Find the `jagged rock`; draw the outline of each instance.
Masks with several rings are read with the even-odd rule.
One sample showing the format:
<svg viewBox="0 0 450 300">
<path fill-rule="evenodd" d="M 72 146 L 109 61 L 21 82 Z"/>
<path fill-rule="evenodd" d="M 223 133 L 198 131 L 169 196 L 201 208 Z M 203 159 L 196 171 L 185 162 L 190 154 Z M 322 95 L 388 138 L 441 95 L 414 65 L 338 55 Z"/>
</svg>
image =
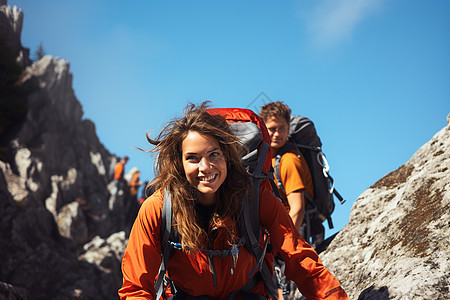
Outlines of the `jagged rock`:
<svg viewBox="0 0 450 300">
<path fill-rule="evenodd" d="M 23 300 L 27 299 L 26 296 L 26 291 L 22 288 L 16 287 L 6 283 L 2 282 L 0 282 L 0 299 L 3 300 Z"/>
<path fill-rule="evenodd" d="M 16 58 L 16 61 L 20 63 L 25 66 L 30 64 L 29 53 L 29 49 L 22 47 L 21 42 L 21 34 L 23 22 L 23 13 L 21 9 L 17 8 L 17 6 L 12 7 L 8 6 L 6 0 L 0 0 L 0 24 L 3 26 L 0 26 L 0 37 L 6 44 L 7 48 L 9 48 L 12 56 Z"/>
<path fill-rule="evenodd" d="M 79 260 L 85 261 L 91 264 L 96 265 L 98 269 L 102 271 L 101 274 L 106 274 L 102 280 L 107 280 L 111 281 L 111 284 L 122 281 L 121 266 L 121 260 L 125 250 L 127 241 L 125 232 L 121 231 L 113 234 L 105 240 L 97 236 L 84 246 L 83 248 L 85 252 L 79 256 Z"/>
<path fill-rule="evenodd" d="M 87 242 L 88 238 L 88 231 L 86 219 L 78 202 L 72 202 L 62 207 L 59 212 L 56 219 L 58 228 L 60 235 L 70 241 L 70 245 L 74 247 L 82 245 Z"/>
<path fill-rule="evenodd" d="M 124 234 L 113 234 L 129 227 L 116 221 L 125 218 L 125 212 L 108 208 L 111 195 L 107 188 L 110 179 L 107 171 L 118 158 L 108 152 L 98 139 L 92 121 L 82 119 L 83 115 L 82 107 L 76 98 L 72 86 L 72 75 L 67 61 L 49 56 L 45 57 L 25 68 L 18 84 L 26 93 L 19 93 L 11 100 L 26 103 L 26 111 L 23 122 L 14 125 L 14 134 L 3 135 L 2 143 L 7 143 L 7 153 L 2 152 L 0 164 L 0 276 L 0 299 L 113 299 L 118 298 L 117 291 L 122 282 L 120 267 L 121 253 L 126 244 Z M 0 45 L 5 52 L 18 56 L 17 61 L 25 62 L 29 57 L 20 44 L 20 32 L 22 25 L 22 12 L 16 8 L 11 9 L 4 0 L 0 0 L 0 41 L 8 41 Z M 87 259 L 92 251 L 87 252 L 81 247 L 95 236 L 95 241 L 101 238 L 108 238 L 96 255 L 95 262 Z M 5 45 L 11 48 L 9 52 L 4 49 Z"/>
<path fill-rule="evenodd" d="M 7 180 L 10 192 L 16 201 L 25 201 L 44 202 L 46 207 L 52 214 L 56 218 L 61 208 L 79 198 L 84 199 L 90 204 L 90 210 L 86 215 L 89 225 L 89 237 L 99 235 L 104 236 L 121 229 L 116 227 L 108 208 L 109 193 L 106 188 L 108 181 L 106 169 L 111 160 L 111 155 L 98 140 L 93 123 L 87 120 L 82 120 L 82 108 L 75 96 L 72 87 L 72 76 L 69 71 L 69 64 L 62 59 L 46 56 L 26 69 L 22 78 L 22 84 L 33 88 L 27 100 L 28 109 L 26 120 L 17 136 L 10 144 L 10 152 L 14 159 L 9 165 L 5 162 L 2 169 L 11 179 Z M 98 226 L 98 218 L 102 219 L 102 225 Z"/>
<path fill-rule="evenodd" d="M 83 260 L 96 265 L 100 268 L 104 268 L 108 264 L 104 263 L 106 257 L 112 257 L 116 259 L 121 260 L 126 247 L 125 246 L 127 241 L 126 237 L 126 233 L 124 231 L 120 231 L 111 235 L 106 239 L 102 239 L 101 237 L 97 236 L 88 243 L 83 246 L 84 252 L 79 256 L 80 260 Z"/>
<path fill-rule="evenodd" d="M 388 174 L 363 193 L 354 203 L 348 224 L 336 237 L 321 257 L 326 266 L 338 277 L 351 299 L 448 299 L 450 280 L 450 233 L 449 229 L 450 211 L 450 125 L 447 125 L 415 153 L 411 159 L 397 170 Z"/>
</svg>

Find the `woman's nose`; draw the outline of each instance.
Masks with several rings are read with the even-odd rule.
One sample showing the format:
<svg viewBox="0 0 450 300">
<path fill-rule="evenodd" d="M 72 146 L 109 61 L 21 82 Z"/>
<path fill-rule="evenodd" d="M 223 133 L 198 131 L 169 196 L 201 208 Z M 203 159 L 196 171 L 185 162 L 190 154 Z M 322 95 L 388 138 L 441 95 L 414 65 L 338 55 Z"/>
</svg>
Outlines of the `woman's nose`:
<svg viewBox="0 0 450 300">
<path fill-rule="evenodd" d="M 209 169 L 210 165 L 210 163 L 205 157 L 201 159 L 199 163 L 199 170 L 202 171 L 200 170 L 205 170 Z"/>
</svg>

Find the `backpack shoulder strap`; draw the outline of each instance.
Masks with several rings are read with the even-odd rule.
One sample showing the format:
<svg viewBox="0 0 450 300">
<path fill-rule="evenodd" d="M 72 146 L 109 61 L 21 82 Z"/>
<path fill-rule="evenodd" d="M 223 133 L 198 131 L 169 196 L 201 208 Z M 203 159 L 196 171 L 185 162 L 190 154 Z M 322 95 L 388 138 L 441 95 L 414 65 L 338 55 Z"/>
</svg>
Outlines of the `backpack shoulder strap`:
<svg viewBox="0 0 450 300">
<path fill-rule="evenodd" d="M 260 192 L 260 188 L 262 181 L 266 179 L 262 172 L 262 166 L 265 160 L 260 160 L 257 166 L 254 174 L 250 177 L 254 188 L 254 198 L 249 200 L 247 196 L 243 201 L 243 211 L 238 221 L 241 234 L 244 238 L 245 244 L 250 253 L 254 254 L 256 261 L 256 265 L 250 273 L 248 279 L 254 277 L 255 273 L 259 271 L 263 280 L 265 286 L 270 296 L 275 297 L 277 294 L 274 287 L 271 273 L 264 259 L 269 241 L 267 236 L 263 249 L 261 249 L 260 238 L 262 230 L 259 218 Z M 260 151 L 260 157 L 266 157 L 269 150 L 269 145 L 263 141 Z"/>
<path fill-rule="evenodd" d="M 271 186 L 272 190 L 272 191 L 278 199 L 282 202 L 280 193 L 279 192 L 277 185 L 275 184 L 274 177 L 275 176 L 274 174 L 275 172 L 273 167 L 271 165 L 268 175 L 269 182 Z"/>
<path fill-rule="evenodd" d="M 280 164 L 281 158 L 284 154 L 293 149 L 297 149 L 297 152 L 299 156 L 299 152 L 295 144 L 289 142 L 280 149 L 279 150 L 275 158 L 274 174 L 277 181 L 278 188 L 280 188 L 285 194 L 285 190 L 283 185 L 282 184 L 280 172 Z"/>
<path fill-rule="evenodd" d="M 160 232 L 161 238 L 161 263 L 157 279 L 154 286 L 156 294 L 157 294 L 156 299 L 160 299 L 161 296 L 164 291 L 164 285 L 163 283 L 166 272 L 171 249 L 169 245 L 169 239 L 172 229 L 172 211 L 171 196 L 169 192 L 165 190 L 163 200 L 163 204 L 161 218 L 161 228 Z"/>
<path fill-rule="evenodd" d="M 243 211 L 239 219 L 239 226 L 241 233 L 244 237 L 245 245 L 248 251 L 255 256 L 256 264 L 252 271 L 250 273 L 247 279 L 254 281 L 257 275 L 254 273 L 259 272 L 269 295 L 274 299 L 277 294 L 273 282 L 271 273 L 264 258 L 266 253 L 269 240 L 268 236 L 266 239 L 263 248 L 261 248 L 260 237 L 262 230 L 259 220 L 259 206 L 260 200 L 259 185 L 255 183 L 255 195 L 254 199 L 250 200 L 246 197 L 243 202 Z M 258 182 L 258 179 L 254 180 Z M 258 225 L 255 225 L 256 221 Z"/>
</svg>

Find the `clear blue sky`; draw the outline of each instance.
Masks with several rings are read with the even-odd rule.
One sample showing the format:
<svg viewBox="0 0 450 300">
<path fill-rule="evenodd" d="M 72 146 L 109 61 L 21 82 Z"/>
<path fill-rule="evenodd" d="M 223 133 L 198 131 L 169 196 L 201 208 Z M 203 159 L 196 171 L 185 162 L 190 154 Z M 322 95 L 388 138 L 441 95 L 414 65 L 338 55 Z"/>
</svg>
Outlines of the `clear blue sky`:
<svg viewBox="0 0 450 300">
<path fill-rule="evenodd" d="M 47 53 L 69 60 L 75 93 L 84 110 L 84 117 L 94 121 L 100 140 L 112 154 L 131 156 L 126 170 L 136 165 L 141 171 L 143 180 L 153 178 L 153 156 L 132 149 L 136 146 L 149 150 L 145 137 L 146 132 L 158 133 L 165 122 L 180 114 L 188 101 L 196 103 L 209 99 L 217 107 L 247 107 L 262 91 L 271 100 L 281 100 L 290 106 L 294 113 L 308 116 L 315 122 L 339 192 L 349 200 L 343 205 L 336 204 L 334 216 L 335 230 L 327 230 L 327 236 L 343 228 L 348 221 L 351 208 L 357 197 L 380 178 L 403 164 L 446 123 L 446 117 L 450 110 L 450 1 L 386 0 L 226 1 L 162 1 L 66 0 L 17 0 L 8 2 L 24 10 L 22 44 L 34 53 L 41 41 Z M 256 99 L 256 106 L 261 105 L 264 97 Z"/>
</svg>

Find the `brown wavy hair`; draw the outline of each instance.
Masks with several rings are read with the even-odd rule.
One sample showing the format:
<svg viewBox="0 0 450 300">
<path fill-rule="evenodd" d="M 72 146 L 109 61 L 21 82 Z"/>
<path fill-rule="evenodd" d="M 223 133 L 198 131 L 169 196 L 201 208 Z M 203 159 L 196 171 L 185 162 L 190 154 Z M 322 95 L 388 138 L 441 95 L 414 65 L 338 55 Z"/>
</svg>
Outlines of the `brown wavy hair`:
<svg viewBox="0 0 450 300">
<path fill-rule="evenodd" d="M 197 195 L 197 190 L 189 184 L 185 174 L 182 159 L 182 143 L 190 131 L 195 131 L 203 135 L 209 135 L 216 138 L 224 154 L 227 167 L 227 176 L 223 184 L 219 187 L 215 213 L 211 221 L 217 224 L 229 218 L 236 223 L 242 210 L 242 202 L 247 193 L 252 193 L 251 183 L 248 174 L 242 165 L 239 153 L 242 153 L 242 147 L 238 139 L 233 133 L 225 118 L 219 115 L 211 115 L 206 111 L 210 102 L 204 102 L 198 106 L 190 103 L 186 106 L 183 117 L 170 121 L 153 141 L 147 134 L 147 140 L 156 147 L 150 152 L 158 152 L 155 169 L 156 176 L 152 184 L 157 188 L 161 188 L 169 192 L 172 198 L 172 222 L 179 234 L 183 249 L 190 251 L 196 251 L 206 246 L 208 242 L 208 235 L 201 226 L 196 215 L 195 206 Z M 235 243 L 237 236 L 236 225 L 229 228 L 230 236 L 229 243 Z"/>
<path fill-rule="evenodd" d="M 273 117 L 279 118 L 283 118 L 286 120 L 287 124 L 290 124 L 291 110 L 287 105 L 280 101 L 275 101 L 277 102 L 273 102 L 265 104 L 261 107 L 259 115 L 260 115 L 262 119 L 266 122 L 269 119 Z"/>
</svg>

